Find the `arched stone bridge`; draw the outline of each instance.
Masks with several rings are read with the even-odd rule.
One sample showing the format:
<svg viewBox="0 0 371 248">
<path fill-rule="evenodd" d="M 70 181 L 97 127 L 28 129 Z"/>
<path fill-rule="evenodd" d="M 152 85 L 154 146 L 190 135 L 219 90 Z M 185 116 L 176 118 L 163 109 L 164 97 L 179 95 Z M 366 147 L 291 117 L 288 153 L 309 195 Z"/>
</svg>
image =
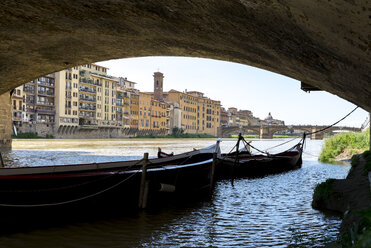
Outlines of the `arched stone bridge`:
<svg viewBox="0 0 371 248">
<path fill-rule="evenodd" d="M 279 131 L 292 129 L 295 130 L 302 130 L 303 132 L 310 133 L 315 132 L 322 129 L 328 126 L 323 126 L 301 125 L 291 125 L 287 126 L 277 125 L 278 126 L 272 125 L 268 126 L 224 126 L 219 128 L 218 135 L 220 137 L 228 137 L 231 133 L 239 132 L 243 133 L 249 131 L 259 135 L 260 139 L 271 139 L 275 133 Z M 322 132 L 316 133 L 311 135 L 311 139 L 323 139 L 324 134 L 334 131 L 342 130 L 345 131 L 361 132 L 361 128 L 351 127 L 338 126 L 334 126 Z"/>
</svg>

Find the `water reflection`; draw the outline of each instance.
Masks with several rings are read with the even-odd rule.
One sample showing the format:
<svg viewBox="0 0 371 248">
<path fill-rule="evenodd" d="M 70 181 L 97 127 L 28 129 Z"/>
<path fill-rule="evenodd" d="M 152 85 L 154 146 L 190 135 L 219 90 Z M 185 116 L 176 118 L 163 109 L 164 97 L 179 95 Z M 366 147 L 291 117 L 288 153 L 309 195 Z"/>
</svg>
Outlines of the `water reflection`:
<svg viewBox="0 0 371 248">
<path fill-rule="evenodd" d="M 0 237 L 0 247 L 198 247 L 286 247 L 303 244 L 307 247 L 321 247 L 327 242 L 335 239 L 340 223 L 340 218 L 336 216 L 328 216 L 311 208 L 311 197 L 316 184 L 328 178 L 345 178 L 350 167 L 346 165 L 330 165 L 317 162 L 315 157 L 321 149 L 322 141 L 308 141 L 302 169 L 256 179 L 236 179 L 233 188 L 228 180 L 218 182 L 211 200 L 189 203 L 181 203 L 156 209 L 126 213 L 116 213 L 106 218 L 84 221 L 21 233 L 7 234 Z M 149 152 L 154 157 L 159 146 L 165 151 L 179 153 L 195 148 L 200 148 L 214 143 L 215 139 L 190 140 L 171 140 L 157 139 L 155 140 L 84 140 L 60 141 L 42 140 L 21 142 L 17 140 L 14 144 L 14 150 L 6 155 L 7 162 L 12 166 L 26 165 L 31 166 L 37 165 L 127 160 L 141 157 L 144 152 Z M 257 139 L 253 144 L 260 149 L 268 148 L 281 142 L 277 140 L 262 141 Z M 222 150 L 228 152 L 234 145 L 236 141 L 226 139 L 222 144 Z M 288 143 L 287 147 L 276 148 L 280 151 L 292 145 Z"/>
</svg>

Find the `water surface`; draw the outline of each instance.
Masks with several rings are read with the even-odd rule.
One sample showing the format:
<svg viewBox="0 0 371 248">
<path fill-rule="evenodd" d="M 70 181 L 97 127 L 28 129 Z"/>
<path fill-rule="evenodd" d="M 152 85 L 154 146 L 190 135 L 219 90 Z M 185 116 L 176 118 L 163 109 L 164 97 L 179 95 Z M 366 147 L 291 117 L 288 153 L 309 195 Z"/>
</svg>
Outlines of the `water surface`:
<svg viewBox="0 0 371 248">
<path fill-rule="evenodd" d="M 0 247 L 146 247 L 285 247 L 299 245 L 307 247 L 323 247 L 326 243 L 335 240 L 341 220 L 338 216 L 328 216 L 311 208 L 312 193 L 316 184 L 330 178 L 345 178 L 349 169 L 349 165 L 330 165 L 316 162 L 323 142 L 308 140 L 303 158 L 303 167 L 295 171 L 253 179 L 236 179 L 233 188 L 228 180 L 218 182 L 212 198 L 198 202 L 178 204 L 174 206 L 166 206 L 160 209 L 151 209 L 126 213 L 119 213 L 106 219 L 82 221 L 19 233 L 4 234 L 0 236 Z M 142 157 L 144 152 L 149 152 L 151 156 L 156 156 L 158 146 L 164 151 L 178 153 L 214 144 L 215 139 L 126 139 L 124 140 L 15 140 L 13 144 L 14 151 L 4 155 L 7 166 L 28 166 L 70 164 L 137 159 Z M 258 148 L 264 150 L 287 140 L 254 140 L 252 144 Z M 222 143 L 222 152 L 228 152 L 236 144 L 234 139 L 224 139 Z M 295 141 L 268 151 L 273 153 L 280 151 L 294 145 Z"/>
</svg>

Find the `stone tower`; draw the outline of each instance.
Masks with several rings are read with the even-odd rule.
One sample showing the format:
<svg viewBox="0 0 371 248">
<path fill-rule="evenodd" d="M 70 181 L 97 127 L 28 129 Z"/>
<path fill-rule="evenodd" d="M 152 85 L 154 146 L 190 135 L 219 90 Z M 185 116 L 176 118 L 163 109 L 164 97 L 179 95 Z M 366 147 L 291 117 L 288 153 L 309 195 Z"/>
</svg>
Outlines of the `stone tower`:
<svg viewBox="0 0 371 248">
<path fill-rule="evenodd" d="M 163 73 L 159 72 L 155 72 L 153 76 L 154 78 L 154 99 L 157 100 L 163 100 L 163 77 L 164 79 Z"/>
</svg>

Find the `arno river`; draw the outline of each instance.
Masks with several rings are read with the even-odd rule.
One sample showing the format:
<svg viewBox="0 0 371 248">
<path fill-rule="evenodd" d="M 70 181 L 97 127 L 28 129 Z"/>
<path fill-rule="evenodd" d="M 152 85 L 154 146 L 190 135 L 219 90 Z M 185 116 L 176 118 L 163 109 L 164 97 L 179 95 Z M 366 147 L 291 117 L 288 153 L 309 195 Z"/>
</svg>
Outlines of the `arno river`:
<svg viewBox="0 0 371 248">
<path fill-rule="evenodd" d="M 349 165 L 330 165 L 317 162 L 317 157 L 324 141 L 307 140 L 303 161 L 303 167 L 298 170 L 256 179 L 237 179 L 232 187 L 230 181 L 221 181 L 217 183 L 212 199 L 205 199 L 204 201 L 177 206 L 167 206 L 161 209 L 149 209 L 128 214 L 117 213 L 117 218 L 87 220 L 60 225 L 56 224 L 45 228 L 0 234 L 0 247 L 98 247 L 238 247 L 295 247 L 300 244 L 306 247 L 320 247 L 329 242 L 335 240 L 341 220 L 338 216 L 326 215 L 311 208 L 311 203 L 313 190 L 316 184 L 328 178 L 345 178 L 349 169 Z M 123 140 L 13 140 L 13 152 L 4 155 L 6 166 L 21 166 L 52 165 L 124 160 L 141 158 L 144 152 L 149 152 L 154 157 L 159 146 L 164 151 L 178 153 L 214 144 L 215 139 L 125 139 Z M 274 140 L 254 140 L 252 144 L 261 149 L 266 149 L 286 140 L 276 139 Z M 222 152 L 228 152 L 235 144 L 235 139 L 223 139 L 222 144 Z M 294 142 L 275 149 L 281 151 L 296 143 Z M 272 153 L 276 150 L 268 150 Z"/>
</svg>

